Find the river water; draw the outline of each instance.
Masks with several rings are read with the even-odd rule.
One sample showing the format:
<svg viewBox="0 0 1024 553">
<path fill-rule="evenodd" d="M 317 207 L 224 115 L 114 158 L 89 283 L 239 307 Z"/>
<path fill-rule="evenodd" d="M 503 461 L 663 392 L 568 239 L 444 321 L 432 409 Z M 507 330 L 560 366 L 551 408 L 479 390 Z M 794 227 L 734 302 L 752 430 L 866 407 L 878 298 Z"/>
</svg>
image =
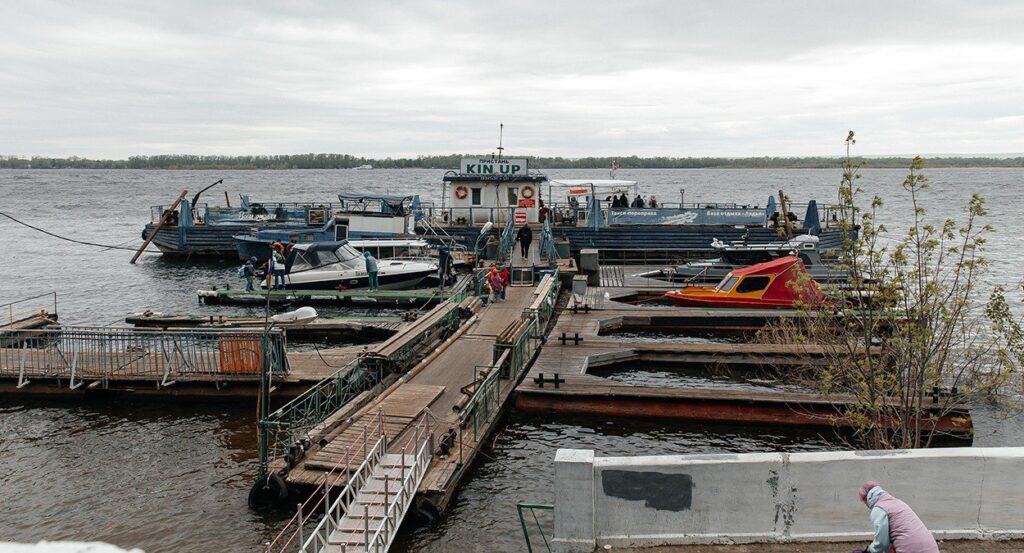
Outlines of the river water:
<svg viewBox="0 0 1024 553">
<path fill-rule="evenodd" d="M 254 551 L 277 531 L 285 515 L 255 515 L 246 508 L 246 494 L 256 467 L 255 405 L 215 402 L 179 404 L 114 400 L 60 403 L 0 398 L 0 540 L 31 541 L 46 539 L 101 540 L 148 551 Z M 512 412 L 474 469 L 445 516 L 433 525 L 410 522 L 396 544 L 395 551 L 520 551 L 524 546 L 515 509 L 517 501 L 552 503 L 552 459 L 558 447 L 592 448 L 602 455 L 819 450 L 835 447 L 816 434 L 758 428 L 718 427 L 572 417 L 538 417 Z M 195 191 L 220 178 L 226 181 L 203 196 L 210 203 L 223 203 L 225 189 L 236 202 L 238 193 L 247 193 L 256 200 L 332 200 L 338 190 L 419 194 L 430 200 L 439 194 L 442 170 L 303 171 L 0 171 L 0 211 L 57 234 L 103 244 L 137 245 L 151 205 L 170 203 L 181 189 Z M 61 320 L 67 324 L 120 325 L 126 314 L 146 310 L 174 313 L 241 313 L 246 309 L 198 306 L 194 290 L 214 285 L 238 287 L 235 261 L 174 261 L 148 254 L 135 266 L 127 264 L 132 252 L 77 245 L 49 237 L 0 217 L 0 237 L 6 249 L 0 268 L 0 303 L 57 290 Z M 930 214 L 961 218 L 966 201 L 974 191 L 987 198 L 994 232 L 988 246 L 994 269 L 987 280 L 1017 289 L 1024 221 L 1018 214 L 1024 195 L 1024 169 L 946 169 L 926 171 L 933 182 L 923 204 Z M 654 194 L 663 202 L 677 201 L 683 188 L 686 201 L 736 202 L 761 205 L 781 188 L 797 202 L 834 199 L 839 170 L 638 170 L 619 173 L 619 178 L 639 180 L 644 195 Z M 880 218 L 895 230 L 905 225 L 909 206 L 899 185 L 905 175 L 901 170 L 867 169 L 859 184 L 867 194 L 879 194 L 887 201 Z M 1024 428 L 1019 417 L 1004 417 L 980 408 L 975 419 L 978 445 L 1024 445 Z M 607 178 L 606 171 L 551 170 L 548 176 L 568 178 Z"/>
</svg>

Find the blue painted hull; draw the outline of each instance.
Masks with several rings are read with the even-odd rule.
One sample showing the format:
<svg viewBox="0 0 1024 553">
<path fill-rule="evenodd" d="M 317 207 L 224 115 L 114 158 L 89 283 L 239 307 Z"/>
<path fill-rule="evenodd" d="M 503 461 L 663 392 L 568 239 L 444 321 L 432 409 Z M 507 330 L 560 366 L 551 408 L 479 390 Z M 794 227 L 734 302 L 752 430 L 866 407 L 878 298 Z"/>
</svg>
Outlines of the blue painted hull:
<svg viewBox="0 0 1024 553">
<path fill-rule="evenodd" d="M 686 226 L 638 225 L 632 226 L 605 227 L 599 229 L 565 226 L 557 226 L 552 229 L 555 239 L 564 238 L 569 240 L 571 253 L 576 254 L 582 249 L 592 248 L 608 252 L 660 252 L 686 257 L 717 252 L 711 246 L 712 239 L 728 242 L 742 240 L 746 234 L 747 243 L 758 244 L 779 241 L 779 235 L 775 229 L 763 228 L 738 228 L 730 226 Z M 823 229 L 819 234 L 819 247 L 822 251 L 835 250 L 843 245 L 843 235 L 838 229 Z M 479 233 L 479 227 L 446 227 L 445 231 L 470 248 L 474 246 Z M 418 227 L 417 232 L 424 233 L 424 229 Z M 534 234 L 536 240 L 538 234 L 535 229 Z"/>
</svg>

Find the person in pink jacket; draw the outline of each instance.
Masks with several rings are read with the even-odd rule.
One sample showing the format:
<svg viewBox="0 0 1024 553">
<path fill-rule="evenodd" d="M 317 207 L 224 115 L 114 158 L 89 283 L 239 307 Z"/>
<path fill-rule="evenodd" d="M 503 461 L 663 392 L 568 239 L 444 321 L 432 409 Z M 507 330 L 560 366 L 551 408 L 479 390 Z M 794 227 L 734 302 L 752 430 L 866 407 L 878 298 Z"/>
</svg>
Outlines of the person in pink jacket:
<svg viewBox="0 0 1024 553">
<path fill-rule="evenodd" d="M 870 481 L 860 486 L 859 495 L 862 502 L 866 504 L 870 512 L 870 518 L 875 528 L 875 537 L 867 549 L 857 550 L 853 553 L 939 553 L 938 547 L 932 535 L 923 522 L 907 504 L 882 489 L 877 482 Z"/>
</svg>

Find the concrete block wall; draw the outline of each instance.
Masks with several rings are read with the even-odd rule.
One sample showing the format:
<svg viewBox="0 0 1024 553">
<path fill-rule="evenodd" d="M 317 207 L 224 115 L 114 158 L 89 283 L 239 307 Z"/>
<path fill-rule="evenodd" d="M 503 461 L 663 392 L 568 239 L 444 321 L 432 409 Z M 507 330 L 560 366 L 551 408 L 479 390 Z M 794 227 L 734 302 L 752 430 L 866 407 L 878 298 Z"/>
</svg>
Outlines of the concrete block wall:
<svg viewBox="0 0 1024 553">
<path fill-rule="evenodd" d="M 947 449 L 622 457 L 596 458 L 590 450 L 559 450 L 556 455 L 555 546 L 562 552 L 593 551 L 595 546 L 642 546 L 702 543 L 744 543 L 790 541 L 857 541 L 869 539 L 872 530 L 866 507 L 858 500 L 857 489 L 866 480 L 878 480 L 884 488 L 911 505 L 938 538 L 977 538 L 1024 537 L 1024 448 L 951 448 Z"/>
</svg>

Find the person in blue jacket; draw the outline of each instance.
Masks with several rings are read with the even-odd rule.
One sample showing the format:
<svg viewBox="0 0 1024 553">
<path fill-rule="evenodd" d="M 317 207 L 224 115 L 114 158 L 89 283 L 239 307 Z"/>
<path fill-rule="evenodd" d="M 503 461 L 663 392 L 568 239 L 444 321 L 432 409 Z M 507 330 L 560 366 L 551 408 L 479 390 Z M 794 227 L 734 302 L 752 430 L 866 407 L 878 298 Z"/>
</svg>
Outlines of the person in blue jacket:
<svg viewBox="0 0 1024 553">
<path fill-rule="evenodd" d="M 368 286 L 369 290 L 377 290 L 379 285 L 378 278 L 378 265 L 377 260 L 373 257 L 369 251 L 365 251 L 364 254 L 366 270 L 368 275 Z"/>
</svg>

